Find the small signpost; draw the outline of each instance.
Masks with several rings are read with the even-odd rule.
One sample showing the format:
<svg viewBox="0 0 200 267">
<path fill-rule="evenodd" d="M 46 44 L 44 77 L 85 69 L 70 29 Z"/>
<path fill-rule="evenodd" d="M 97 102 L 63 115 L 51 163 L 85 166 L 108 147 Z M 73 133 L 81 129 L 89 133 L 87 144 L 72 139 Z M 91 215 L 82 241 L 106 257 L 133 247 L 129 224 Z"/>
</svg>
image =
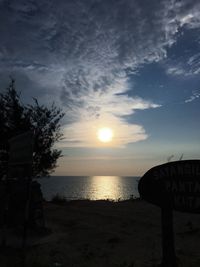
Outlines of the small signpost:
<svg viewBox="0 0 200 267">
<path fill-rule="evenodd" d="M 7 176 L 5 182 L 5 188 L 6 194 L 4 207 L 3 226 L 2 242 L 2 246 L 6 246 L 6 226 L 8 213 L 9 199 L 9 180 L 11 180 L 15 178 L 19 178 L 26 177 L 28 181 L 28 185 L 30 184 L 30 181 L 32 173 L 32 165 L 33 143 L 33 137 L 31 132 L 27 132 L 25 133 L 17 136 L 10 139 L 9 142 L 10 149 L 9 150 L 9 158 L 8 163 Z M 27 193 L 27 201 L 26 206 L 28 206 L 28 196 L 29 194 Z M 30 186 L 27 186 L 27 191 Z"/>
<path fill-rule="evenodd" d="M 161 208 L 162 240 L 163 257 L 162 262 L 163 267 L 177 267 L 174 243 L 173 220 L 173 209 L 181 212 L 196 213 L 200 213 L 200 160 L 184 160 L 182 161 L 177 161 L 168 163 L 154 167 L 145 173 L 145 175 L 140 179 L 138 188 L 141 198 L 160 207 Z"/>
<path fill-rule="evenodd" d="M 25 266 L 25 258 L 26 250 L 25 252 L 26 245 L 27 233 L 29 214 L 30 205 L 31 189 L 32 170 L 33 158 L 33 135 L 31 131 L 29 131 L 14 137 L 9 140 L 10 149 L 9 160 L 8 178 L 13 178 L 24 179 L 26 183 L 27 190 L 26 191 L 26 200 L 24 212 L 24 227 L 22 241 L 22 266 Z"/>
<path fill-rule="evenodd" d="M 30 131 L 12 138 L 9 141 L 10 148 L 9 159 L 9 165 L 8 176 L 13 177 L 11 178 L 22 177 L 31 177 L 32 175 L 32 171 L 33 151 L 33 135 Z"/>
</svg>

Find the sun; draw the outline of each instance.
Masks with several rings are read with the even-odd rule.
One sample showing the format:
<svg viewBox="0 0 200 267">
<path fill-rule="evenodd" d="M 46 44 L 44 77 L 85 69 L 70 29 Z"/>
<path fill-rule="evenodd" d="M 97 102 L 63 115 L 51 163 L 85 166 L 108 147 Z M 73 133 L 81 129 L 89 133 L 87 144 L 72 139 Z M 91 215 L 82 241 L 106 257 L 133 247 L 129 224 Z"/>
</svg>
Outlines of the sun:
<svg viewBox="0 0 200 267">
<path fill-rule="evenodd" d="M 100 128 L 98 131 L 97 135 L 99 140 L 104 143 L 107 143 L 112 141 L 113 136 L 113 132 L 111 128 L 105 127 L 104 128 Z"/>
</svg>

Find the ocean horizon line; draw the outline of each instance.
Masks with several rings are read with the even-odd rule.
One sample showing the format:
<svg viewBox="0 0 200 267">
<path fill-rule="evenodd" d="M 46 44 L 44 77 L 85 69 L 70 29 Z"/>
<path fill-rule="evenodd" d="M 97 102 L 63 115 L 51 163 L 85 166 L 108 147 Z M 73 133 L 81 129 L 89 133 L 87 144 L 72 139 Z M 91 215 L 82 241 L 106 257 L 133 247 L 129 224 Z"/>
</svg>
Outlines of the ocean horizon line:
<svg viewBox="0 0 200 267">
<path fill-rule="evenodd" d="M 136 177 L 142 177 L 142 175 L 52 175 L 48 176 L 42 177 L 39 178 L 43 178 L 58 177 L 129 177 L 127 178 Z"/>
</svg>

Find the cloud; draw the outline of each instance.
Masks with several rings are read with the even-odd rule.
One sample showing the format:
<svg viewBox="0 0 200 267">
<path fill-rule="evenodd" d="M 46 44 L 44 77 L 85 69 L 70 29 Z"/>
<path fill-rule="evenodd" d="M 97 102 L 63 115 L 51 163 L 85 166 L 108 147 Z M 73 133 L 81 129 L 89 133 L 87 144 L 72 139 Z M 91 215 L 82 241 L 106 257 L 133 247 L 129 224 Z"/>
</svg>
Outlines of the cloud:
<svg viewBox="0 0 200 267">
<path fill-rule="evenodd" d="M 196 92 L 198 91 L 194 92 L 193 92 L 191 96 L 183 102 L 188 103 L 192 102 L 200 97 L 200 92 Z"/>
<path fill-rule="evenodd" d="M 177 76 L 183 76 L 188 77 L 198 75 L 200 74 L 200 53 L 197 53 L 191 56 L 185 55 L 184 57 L 184 61 L 181 57 L 178 61 L 178 63 L 176 62 L 171 61 L 170 63 L 167 63 L 167 71 L 166 69 L 167 74 Z"/>
<path fill-rule="evenodd" d="M 98 91 L 91 90 L 90 94 L 85 95 L 85 91 L 77 91 L 76 97 L 73 95 L 68 95 L 68 99 L 70 98 L 68 113 L 69 118 L 71 118 L 71 123 L 66 125 L 63 130 L 64 132 L 64 136 L 67 136 L 66 140 L 61 143 L 61 146 L 96 147 L 103 145 L 97 142 L 97 132 L 100 127 L 111 127 L 114 132 L 114 142 L 104 145 L 106 146 L 121 147 L 128 143 L 135 142 L 146 139 L 147 135 L 142 126 L 133 124 L 128 124 L 124 118 L 124 116 L 133 114 L 135 110 L 141 110 L 159 107 L 159 105 L 155 104 L 150 101 L 146 101 L 138 97 L 131 98 L 124 94 L 119 94 L 127 88 L 126 79 L 121 78 L 113 82 L 110 86 L 106 93 L 101 90 L 96 90 Z"/>
<path fill-rule="evenodd" d="M 167 74 L 173 75 L 177 76 L 175 75 L 186 75 L 186 71 L 180 66 L 171 66 L 167 68 Z"/>
<path fill-rule="evenodd" d="M 181 27 L 195 28 L 199 26 L 199 2 L 186 0 L 179 2 L 173 0 L 169 1 L 164 1 L 117 0 L 89 0 L 85 1 L 73 0 L 66 1 L 62 0 L 58 1 L 43 0 L 39 1 L 24 0 L 0 1 L 0 22 L 1 28 L 0 55 L 1 61 L 0 68 L 1 72 L 10 69 L 19 76 L 25 73 L 30 81 L 36 81 L 38 88 L 41 88 L 45 102 L 52 98 L 67 111 L 63 128 L 65 135 L 63 146 L 98 146 L 95 135 L 96 129 L 101 126 L 112 126 L 115 133 L 115 140 L 112 145 L 121 146 L 137 141 L 146 139 L 148 136 L 143 126 L 127 123 L 126 115 L 132 115 L 136 109 L 146 109 L 159 107 L 159 105 L 150 100 L 146 100 L 134 95 L 134 90 L 131 97 L 128 93 L 130 89 L 128 85 L 129 74 L 137 71 L 138 67 L 144 64 L 158 61 L 167 57 L 167 48 L 176 42 L 177 33 Z"/>
<path fill-rule="evenodd" d="M 110 105 L 106 107 L 103 105 L 94 111 L 89 109 L 84 112 L 77 122 L 73 123 L 69 125 L 65 128 L 67 138 L 68 146 L 70 146 L 70 140 L 73 146 L 103 146 L 98 144 L 96 139 L 98 129 L 104 127 L 111 127 L 114 133 L 114 141 L 110 144 L 104 146 L 122 146 L 127 143 L 134 142 L 146 139 L 147 137 L 144 130 L 142 126 L 133 124 L 128 124 L 123 118 L 123 114 L 133 113 L 132 107 L 135 105 L 130 103 L 130 107 L 128 108 L 129 104 L 125 103 L 120 106 L 120 111 L 111 100 L 107 100 Z M 142 109 L 149 107 L 151 107 L 152 104 L 141 101 L 141 102 L 138 101 L 135 108 Z M 120 117 L 116 116 L 120 113 Z M 117 103 L 118 107 L 121 104 Z"/>
</svg>

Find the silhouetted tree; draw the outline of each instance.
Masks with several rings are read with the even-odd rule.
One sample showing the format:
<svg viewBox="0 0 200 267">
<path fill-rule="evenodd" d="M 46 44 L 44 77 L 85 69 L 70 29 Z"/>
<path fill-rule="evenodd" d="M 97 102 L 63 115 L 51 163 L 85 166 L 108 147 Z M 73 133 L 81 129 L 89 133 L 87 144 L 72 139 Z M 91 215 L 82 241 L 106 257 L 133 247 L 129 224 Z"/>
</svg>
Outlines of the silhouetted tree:
<svg viewBox="0 0 200 267">
<path fill-rule="evenodd" d="M 60 131 L 60 121 L 64 115 L 60 109 L 56 107 L 54 103 L 49 107 L 47 107 L 38 103 L 37 99 L 34 99 L 34 103 L 31 105 L 24 105 L 21 101 L 20 97 L 15 88 L 15 81 L 12 79 L 8 87 L 5 92 L 0 94 L 0 145 L 1 143 L 0 152 L 0 176 L 6 172 L 6 167 L 8 159 L 9 144 L 8 140 L 13 137 L 28 131 L 32 131 L 34 138 L 33 169 L 33 175 L 38 177 L 41 176 L 46 176 L 50 174 L 56 166 L 57 159 L 61 156 L 61 151 L 54 148 L 54 144 L 61 139 L 62 135 Z M 4 153 L 6 149 L 7 153 Z"/>
</svg>

